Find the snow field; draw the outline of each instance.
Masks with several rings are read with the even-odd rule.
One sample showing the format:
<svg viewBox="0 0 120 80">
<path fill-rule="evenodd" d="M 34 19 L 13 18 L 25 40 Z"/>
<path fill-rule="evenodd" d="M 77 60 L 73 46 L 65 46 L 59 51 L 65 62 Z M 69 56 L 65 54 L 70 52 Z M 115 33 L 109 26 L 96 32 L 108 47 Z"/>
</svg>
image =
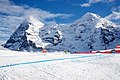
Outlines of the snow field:
<svg viewBox="0 0 120 80">
<path fill-rule="evenodd" d="M 44 54 L 40 53 L 36 54 L 37 53 L 18 52 L 14 51 L 8 51 L 0 50 L 0 66 L 10 64 L 14 64 L 16 63 L 36 61 L 43 60 L 59 59 L 64 58 L 70 58 L 79 57 L 81 58 L 69 59 L 59 60 L 44 62 L 35 63 L 31 64 L 20 65 L 8 67 L 0 68 L 0 80 L 120 80 L 120 59 L 120 55 L 118 54 L 93 54 L 95 55 L 88 54 L 84 55 L 74 54 L 64 54 L 63 52 L 57 53 L 59 52 L 53 53 L 48 53 Z M 90 57 L 82 57 L 80 56 L 92 56 Z"/>
</svg>

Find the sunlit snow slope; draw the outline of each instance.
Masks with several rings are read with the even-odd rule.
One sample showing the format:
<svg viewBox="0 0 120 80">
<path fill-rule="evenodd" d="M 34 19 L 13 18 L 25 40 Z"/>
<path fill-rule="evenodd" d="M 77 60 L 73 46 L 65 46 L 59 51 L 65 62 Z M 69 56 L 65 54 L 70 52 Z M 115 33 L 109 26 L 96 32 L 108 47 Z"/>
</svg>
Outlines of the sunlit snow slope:
<svg viewBox="0 0 120 80">
<path fill-rule="evenodd" d="M 56 52 L 53 54 L 45 53 L 47 54 L 41 53 L 34 53 L 20 52 L 14 51 L 0 50 L 0 80 L 119 80 L 120 78 L 120 55 L 118 54 L 111 54 L 107 55 L 103 54 L 85 55 L 73 54 L 64 54 L 64 52 Z"/>
</svg>

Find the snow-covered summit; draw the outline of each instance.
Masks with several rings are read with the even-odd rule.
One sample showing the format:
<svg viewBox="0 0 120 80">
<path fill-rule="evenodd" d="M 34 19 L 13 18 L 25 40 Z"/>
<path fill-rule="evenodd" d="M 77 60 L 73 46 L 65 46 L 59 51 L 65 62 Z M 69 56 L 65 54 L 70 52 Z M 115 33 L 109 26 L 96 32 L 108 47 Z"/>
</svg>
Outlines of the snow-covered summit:
<svg viewBox="0 0 120 80">
<path fill-rule="evenodd" d="M 98 15 L 93 13 L 87 12 L 86 14 L 81 17 L 81 18 L 93 20 L 97 19 L 101 19 L 102 17 Z"/>
<path fill-rule="evenodd" d="M 80 18 L 73 23 L 75 23 L 79 24 L 80 23 L 84 23 L 89 24 L 90 23 L 95 24 L 99 21 L 101 20 L 99 19 L 103 18 L 98 15 L 93 13 L 88 13 L 90 12 L 87 13 Z"/>
<path fill-rule="evenodd" d="M 98 28 L 102 27 L 103 28 L 108 28 L 108 26 L 113 25 L 111 26 L 116 27 L 115 23 L 112 22 L 106 19 L 101 17 L 102 16 L 96 15 L 98 14 L 90 13 L 89 12 L 87 13 L 73 23 L 72 24 L 73 26 L 74 24 L 81 25 L 87 25 L 84 27 Z M 74 27 L 75 27 L 76 26 L 74 26 Z"/>
<path fill-rule="evenodd" d="M 29 16 L 25 21 L 26 21 L 33 24 L 35 26 L 37 27 L 35 28 L 40 28 L 44 26 L 44 24 L 34 17 L 33 16 Z"/>
</svg>

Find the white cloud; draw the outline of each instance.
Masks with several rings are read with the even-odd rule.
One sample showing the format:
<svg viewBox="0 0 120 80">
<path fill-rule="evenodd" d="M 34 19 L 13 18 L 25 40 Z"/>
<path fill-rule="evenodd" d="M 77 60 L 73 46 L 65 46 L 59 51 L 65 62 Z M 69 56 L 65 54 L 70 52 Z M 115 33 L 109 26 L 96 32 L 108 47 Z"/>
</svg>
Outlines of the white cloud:
<svg viewBox="0 0 120 80">
<path fill-rule="evenodd" d="M 89 3 L 85 3 L 80 5 L 82 7 L 90 7 L 92 5 Z"/>
<path fill-rule="evenodd" d="M 88 4 L 89 3 L 97 3 L 105 0 L 89 0 Z"/>
<path fill-rule="evenodd" d="M 58 17 L 64 19 L 64 18 L 68 18 L 72 16 L 71 14 L 66 14 L 62 13 L 61 15 L 61 13 L 53 14 L 49 12 L 39 9 L 30 8 L 30 9 L 25 11 L 24 13 L 25 17 L 34 16 L 35 17 L 40 19 L 38 20 L 45 20 L 45 19 Z"/>
<path fill-rule="evenodd" d="M 120 12 L 120 6 L 116 6 L 118 7 L 112 7 L 112 11 L 115 11 Z"/>
<path fill-rule="evenodd" d="M 0 44 L 2 44 L 4 43 L 2 42 L 4 42 L 7 41 L 10 36 L 16 29 L 20 24 L 20 22 L 21 24 L 24 19 L 23 17 L 13 16 L 9 15 L 9 16 L 4 15 L 0 15 L 0 32 L 1 36 L 0 34 L 0 40 L 1 43 Z"/>
<path fill-rule="evenodd" d="M 106 0 L 109 2 L 114 2 L 116 0 Z"/>
<path fill-rule="evenodd" d="M 113 12 L 104 18 L 107 18 L 105 19 L 116 21 L 119 23 L 120 23 L 120 6 L 113 6 L 111 10 Z"/>
<path fill-rule="evenodd" d="M 57 17 L 62 19 L 71 17 L 72 16 L 71 14 L 67 14 L 59 13 L 54 14 L 50 12 L 36 8 L 29 7 L 27 6 L 23 6 L 15 5 L 12 1 L 8 0 L 0 0 L 0 34 L 5 35 L 5 36 L 1 36 L 0 37 L 0 42 L 2 42 L 1 40 L 5 41 L 6 40 L 8 39 L 8 36 L 10 36 L 20 24 L 24 19 L 30 16 L 33 16 L 37 18 L 42 21 L 46 21 L 44 20 L 50 18 L 55 18 Z M 5 40 L 3 40 L 3 37 L 4 37 L 6 38 L 4 38 Z"/>
<path fill-rule="evenodd" d="M 44 20 L 44 19 L 49 18 L 62 17 L 67 17 L 67 18 L 71 16 L 71 14 L 61 14 L 63 13 L 54 14 L 50 13 L 50 12 L 39 9 L 26 6 L 21 6 L 15 5 L 9 1 L 7 0 L 2 0 L 0 1 L 0 5 L 1 9 L 0 7 L 0 12 L 3 13 L 11 15 L 22 16 L 27 16 L 31 15 L 35 16 L 36 14 L 37 18 L 38 18 L 38 17 Z"/>
<path fill-rule="evenodd" d="M 104 3 L 110 3 L 116 1 L 114 0 L 90 0 L 86 3 L 84 3 L 79 6 L 84 7 L 89 7 L 93 4 L 101 2 Z"/>
<path fill-rule="evenodd" d="M 19 6 L 15 5 L 11 2 L 7 0 L 1 0 L 0 3 L 0 8 L 1 6 L 0 11 L 1 13 L 5 13 L 10 15 L 14 15 L 17 14 L 15 15 L 21 14 L 25 11 L 24 7 Z"/>
<path fill-rule="evenodd" d="M 89 0 L 88 4 L 89 3 L 97 3 L 102 2 L 105 3 L 103 2 L 108 3 L 116 1 L 114 0 Z"/>
<path fill-rule="evenodd" d="M 80 4 L 81 7 L 90 7 L 92 4 L 97 3 L 102 1 L 104 0 L 90 0 L 86 3 Z"/>
<path fill-rule="evenodd" d="M 105 17 L 106 19 L 111 20 L 116 20 L 120 19 L 120 12 L 111 12 L 113 13 Z"/>
</svg>

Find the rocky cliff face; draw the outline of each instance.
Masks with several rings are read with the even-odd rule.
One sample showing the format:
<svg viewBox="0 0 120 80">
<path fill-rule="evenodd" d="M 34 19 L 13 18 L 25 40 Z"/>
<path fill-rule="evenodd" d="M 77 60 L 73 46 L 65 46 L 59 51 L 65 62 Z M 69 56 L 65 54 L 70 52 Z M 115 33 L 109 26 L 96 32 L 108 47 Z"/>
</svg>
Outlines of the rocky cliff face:
<svg viewBox="0 0 120 80">
<path fill-rule="evenodd" d="M 94 50 L 105 49 L 114 48 L 116 44 L 120 44 L 120 27 L 114 24 L 114 23 L 103 18 L 98 15 L 91 13 L 86 13 L 86 14 L 81 17 L 81 18 L 72 23 L 73 24 L 67 25 L 49 24 L 44 25 L 44 24 L 34 19 L 30 19 L 22 23 L 15 32 L 6 43 L 5 46 L 6 47 L 13 50 L 17 50 L 17 49 L 21 50 L 25 50 L 29 51 L 32 50 L 37 50 L 41 48 L 45 48 L 49 51 L 60 51 L 67 50 L 71 52 L 80 51 L 89 51 Z"/>
<path fill-rule="evenodd" d="M 43 43 L 39 35 L 39 29 L 43 27 L 45 25 L 32 17 L 29 17 L 29 19 L 27 19 L 24 21 L 23 22 L 17 29 L 6 43 L 6 44 L 3 46 L 12 50 L 29 51 L 40 51 L 42 47 L 44 47 L 46 43 Z"/>
</svg>

